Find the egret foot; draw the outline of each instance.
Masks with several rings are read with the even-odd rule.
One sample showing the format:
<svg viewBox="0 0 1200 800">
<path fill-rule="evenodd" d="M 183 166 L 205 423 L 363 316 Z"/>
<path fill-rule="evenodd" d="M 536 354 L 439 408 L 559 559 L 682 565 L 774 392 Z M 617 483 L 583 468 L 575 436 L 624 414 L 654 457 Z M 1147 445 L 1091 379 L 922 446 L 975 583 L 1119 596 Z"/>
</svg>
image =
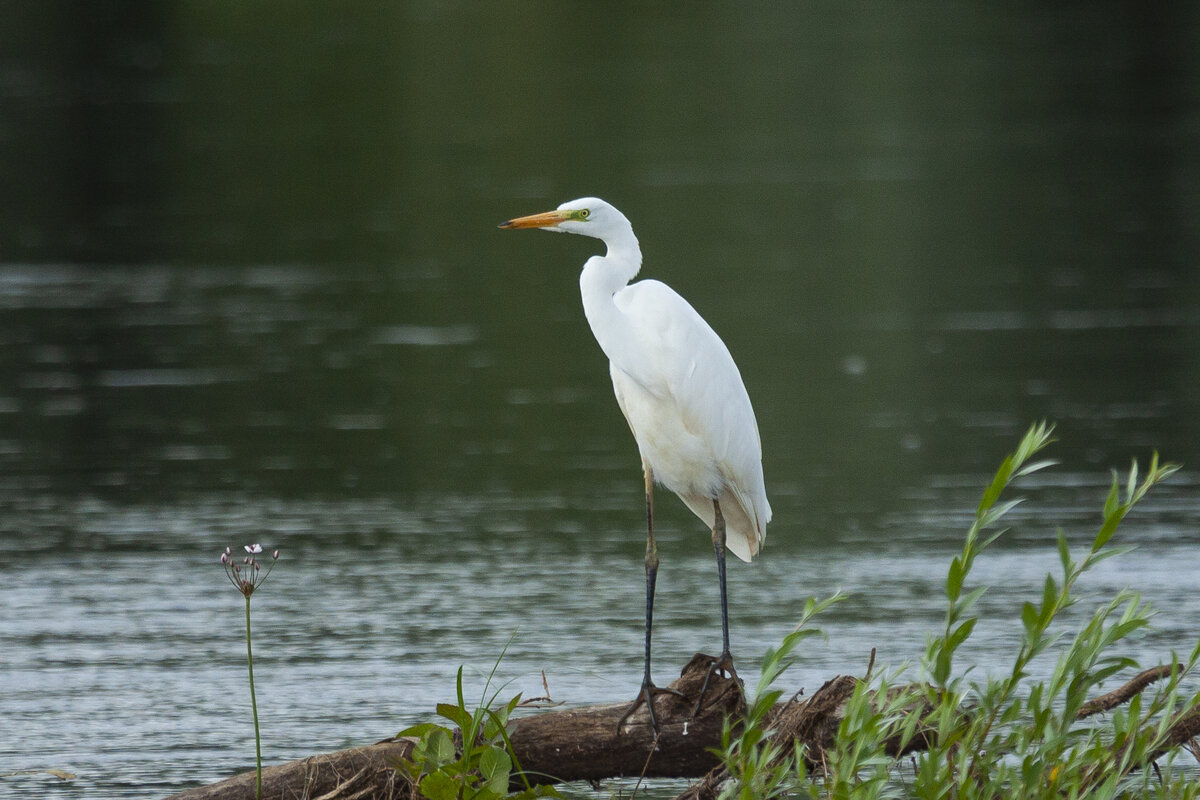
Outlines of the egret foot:
<svg viewBox="0 0 1200 800">
<path fill-rule="evenodd" d="M 692 717 L 696 716 L 700 711 L 711 680 L 714 674 L 720 674 L 724 677 L 731 678 L 737 687 L 739 692 L 743 692 L 743 684 L 735 669 L 731 653 L 727 650 L 710 664 L 708 672 L 698 694 L 695 706 L 692 711 Z"/>
<path fill-rule="evenodd" d="M 618 721 L 617 729 L 619 733 L 624 727 L 626 720 L 636 712 L 639 707 L 645 705 L 653 728 L 656 734 L 660 732 L 659 724 L 654 709 L 653 699 L 656 695 L 667 694 L 686 699 L 686 695 L 679 691 L 671 688 L 663 688 L 655 686 L 651 681 L 645 680 L 640 689 L 637 696 Z"/>
</svg>

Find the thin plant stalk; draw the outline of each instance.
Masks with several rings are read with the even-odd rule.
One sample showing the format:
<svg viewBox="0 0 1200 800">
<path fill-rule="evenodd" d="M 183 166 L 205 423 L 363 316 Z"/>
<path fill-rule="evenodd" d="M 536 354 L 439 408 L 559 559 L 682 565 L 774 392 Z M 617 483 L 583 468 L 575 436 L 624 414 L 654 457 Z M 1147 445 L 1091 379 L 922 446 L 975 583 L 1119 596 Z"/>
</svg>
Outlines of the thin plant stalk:
<svg viewBox="0 0 1200 800">
<path fill-rule="evenodd" d="M 251 638 L 250 594 L 245 594 L 246 639 L 249 683 L 252 713 L 255 733 L 256 753 L 256 800 L 262 800 L 262 778 L 261 739 L 255 692 Z"/>
<path fill-rule="evenodd" d="M 250 601 L 253 593 L 267 578 L 279 556 L 279 549 L 273 552 L 267 569 L 263 571 L 256 557 L 264 551 L 262 545 L 257 543 L 243 548 L 248 555 L 242 559 L 240 564 L 234 559 L 232 549 L 227 547 L 221 556 L 220 561 L 231 584 L 243 595 L 245 603 L 245 630 L 248 672 L 252 714 L 255 736 L 256 768 L 256 800 L 262 800 L 262 773 L 261 738 L 254 681 Z"/>
</svg>

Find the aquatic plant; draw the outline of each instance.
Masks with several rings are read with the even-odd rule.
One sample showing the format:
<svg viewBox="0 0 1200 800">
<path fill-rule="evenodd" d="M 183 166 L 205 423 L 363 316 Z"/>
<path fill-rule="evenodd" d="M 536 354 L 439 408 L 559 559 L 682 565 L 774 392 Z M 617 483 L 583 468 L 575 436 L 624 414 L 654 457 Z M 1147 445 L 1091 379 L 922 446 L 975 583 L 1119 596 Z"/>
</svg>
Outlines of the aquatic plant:
<svg viewBox="0 0 1200 800">
<path fill-rule="evenodd" d="M 752 698 L 748 702 L 745 718 L 741 720 L 725 719 L 719 754 L 731 779 L 725 785 L 721 797 L 742 800 L 766 800 L 793 792 L 793 774 L 797 765 L 803 765 L 802 755 L 791 746 L 773 739 L 770 721 L 783 692 L 774 685 L 794 661 L 793 652 L 804 639 L 820 635 L 820 631 L 809 626 L 812 619 L 845 597 L 840 592 L 820 601 L 811 598 L 806 601 L 799 621 L 793 631 L 785 637 L 778 648 L 769 648 L 764 657 L 759 679 Z"/>
<path fill-rule="evenodd" d="M 265 572 L 256 557 L 263 553 L 262 544 L 256 544 L 242 546 L 247 554 L 239 562 L 230 547 L 226 547 L 220 558 L 225 574 L 233 586 L 243 595 L 245 604 L 245 634 L 251 706 L 255 735 L 256 765 L 256 799 L 261 800 L 262 794 L 262 772 L 261 739 L 254 683 L 250 601 L 253 594 L 266 580 L 279 556 L 279 549 L 274 550 L 270 561 Z"/>
<path fill-rule="evenodd" d="M 1081 554 L 1073 553 L 1063 532 L 1056 537 L 1061 575 L 1047 574 L 1040 596 L 1023 604 L 1018 623 L 1022 633 L 1008 674 L 970 681 L 955 656 L 977 627 L 975 606 L 987 586 L 968 588 L 973 563 L 1005 531 L 996 524 L 1021 501 L 1000 499 L 1013 480 L 1054 464 L 1033 459 L 1053 440 L 1050 426 L 1033 425 L 985 490 L 960 552 L 949 564 L 944 587 L 948 607 L 942 629 L 928 639 L 917 682 L 900 683 L 905 670 L 869 672 L 847 692 L 837 729 L 827 744 L 813 748 L 773 735 L 779 718 L 767 713 L 781 694 L 771 687 L 789 663 L 787 655 L 802 636 L 794 632 L 766 656 L 758 689 L 743 726 L 728 725 L 720 753 L 727 779 L 719 790 L 719 798 L 767 798 L 787 793 L 819 798 L 995 798 L 1148 796 L 1178 798 L 1200 798 L 1200 784 L 1177 770 L 1157 768 L 1158 758 L 1173 759 L 1177 749 L 1193 735 L 1200 705 L 1200 692 L 1185 696 L 1181 683 L 1200 663 L 1200 642 L 1187 657 L 1143 672 L 1120 691 L 1088 700 L 1100 683 L 1137 664 L 1117 648 L 1148 625 L 1154 611 L 1134 593 L 1125 589 L 1095 610 L 1070 637 L 1064 629 L 1060 614 L 1079 600 L 1072 592 L 1082 575 L 1097 564 L 1128 550 L 1112 544 L 1120 523 L 1148 491 L 1179 468 L 1160 464 L 1155 453 L 1143 478 L 1135 461 L 1124 479 L 1114 473 L 1097 532 Z M 1056 651 L 1057 655 L 1048 679 L 1031 679 L 1031 663 Z M 831 605 L 836 598 L 806 604 L 802 624 Z M 1101 711 L 1114 711 L 1105 724 L 1095 722 Z M 1153 694 L 1143 690 L 1161 680 Z"/>
<path fill-rule="evenodd" d="M 396 737 L 418 737 L 411 756 L 397 766 L 409 780 L 417 796 L 432 800 L 525 800 L 538 797 L 561 797 L 553 787 L 546 785 L 531 785 L 514 754 L 507 732 L 508 718 L 521 702 L 519 694 L 502 704 L 496 704 L 503 687 L 492 690 L 492 683 L 497 669 L 507 649 L 507 644 L 487 677 L 480 701 L 472 708 L 467 705 L 463 688 L 463 667 L 459 667 L 456 680 L 456 704 L 439 703 L 436 708 L 437 714 L 452 724 L 422 723 L 401 731 Z M 508 791 L 514 775 L 520 777 L 524 787 L 515 792 Z"/>
</svg>

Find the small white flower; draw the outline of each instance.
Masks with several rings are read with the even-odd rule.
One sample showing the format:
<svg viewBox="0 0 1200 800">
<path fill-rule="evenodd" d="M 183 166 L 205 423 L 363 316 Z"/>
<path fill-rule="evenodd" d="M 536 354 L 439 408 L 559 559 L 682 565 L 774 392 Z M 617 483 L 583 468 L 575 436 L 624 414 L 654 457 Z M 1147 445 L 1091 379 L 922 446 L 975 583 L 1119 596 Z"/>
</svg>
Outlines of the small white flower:
<svg viewBox="0 0 1200 800">
<path fill-rule="evenodd" d="M 256 544 L 250 545 L 245 545 L 244 548 L 247 553 L 254 554 L 259 554 L 263 552 L 261 544 Z"/>
</svg>

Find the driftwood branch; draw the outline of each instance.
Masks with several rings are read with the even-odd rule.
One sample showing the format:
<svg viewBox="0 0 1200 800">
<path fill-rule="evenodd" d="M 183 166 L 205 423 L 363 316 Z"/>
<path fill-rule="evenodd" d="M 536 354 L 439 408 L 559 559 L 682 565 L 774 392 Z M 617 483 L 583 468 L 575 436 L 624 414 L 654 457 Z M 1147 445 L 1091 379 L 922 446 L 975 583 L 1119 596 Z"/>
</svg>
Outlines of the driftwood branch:
<svg viewBox="0 0 1200 800">
<path fill-rule="evenodd" d="M 715 675 L 696 714 L 691 713 L 713 657 L 697 653 L 670 687 L 682 695 L 659 694 L 654 703 L 661 730 L 656 736 L 644 707 L 617 729 L 628 703 L 539 713 L 510 721 L 509 736 L 516 756 L 531 783 L 595 780 L 624 776 L 700 778 L 680 798 L 684 800 L 711 800 L 728 777 L 710 750 L 719 746 L 725 717 L 738 718 L 745 710 L 741 691 L 731 678 Z M 414 795 L 411 784 L 394 766 L 412 754 L 413 739 L 392 739 L 369 746 L 319 755 L 263 769 L 263 797 L 314 800 L 407 800 Z M 837 676 L 809 697 L 778 704 L 766 723 L 778 740 L 803 743 L 811 765 L 819 770 L 825 749 L 832 745 L 846 702 L 861 682 L 857 677 Z M 1082 718 L 1120 706 L 1154 682 L 1172 674 L 1170 666 L 1143 671 L 1117 689 L 1086 703 L 1077 715 Z M 255 796 L 255 772 L 248 772 L 226 780 L 173 795 L 167 800 L 248 800 Z M 1166 742 L 1144 765 L 1200 735 L 1200 709 L 1187 709 L 1173 722 Z M 928 743 L 920 732 L 902 747 L 899 739 L 886 743 L 885 748 L 892 757 L 924 748 Z"/>
<path fill-rule="evenodd" d="M 1171 665 L 1163 665 L 1145 670 L 1114 690 L 1091 700 L 1081 706 L 1076 715 L 1077 719 L 1083 719 L 1093 715 L 1107 711 L 1125 703 L 1144 690 L 1148 685 L 1171 675 L 1174 670 L 1178 668 Z"/>
</svg>

